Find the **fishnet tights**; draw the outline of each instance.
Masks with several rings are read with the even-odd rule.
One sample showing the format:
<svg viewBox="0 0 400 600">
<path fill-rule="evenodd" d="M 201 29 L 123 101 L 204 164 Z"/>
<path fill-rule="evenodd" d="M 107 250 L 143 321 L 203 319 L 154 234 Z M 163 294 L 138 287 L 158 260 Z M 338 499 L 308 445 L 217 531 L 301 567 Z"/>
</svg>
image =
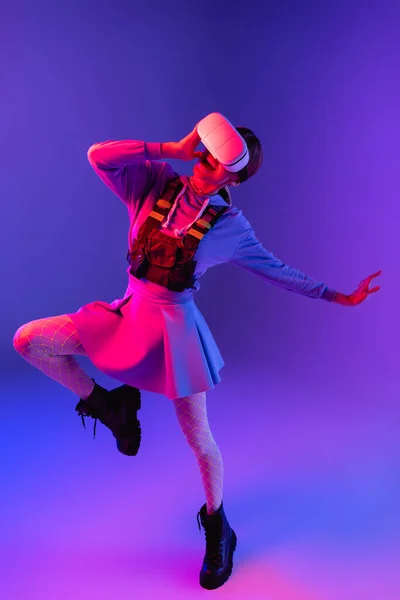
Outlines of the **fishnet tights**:
<svg viewBox="0 0 400 600">
<path fill-rule="evenodd" d="M 94 385 L 93 381 L 79 365 L 72 355 L 85 355 L 85 353 L 74 324 L 70 317 L 66 315 L 62 315 L 35 320 L 20 327 L 15 334 L 13 341 L 14 348 L 19 352 L 24 359 L 50 377 L 69 389 L 81 398 L 87 398 L 93 390 Z"/>
<path fill-rule="evenodd" d="M 78 337 L 78 333 L 71 318 L 65 314 L 48 318 L 35 320 L 20 327 L 15 334 L 13 341 L 14 348 L 28 362 L 56 381 L 68 388 L 80 398 L 87 398 L 92 392 L 94 385 L 93 381 L 79 365 L 72 355 L 85 355 L 85 351 Z M 223 461 L 218 447 L 211 432 L 208 421 L 206 402 L 206 393 L 202 392 L 173 401 L 179 425 L 196 457 L 199 467 L 206 498 L 207 512 L 210 514 L 218 509 L 222 503 L 223 481 Z"/>
<path fill-rule="evenodd" d="M 205 490 L 207 510 L 208 514 L 218 510 L 222 502 L 223 486 L 223 463 L 220 451 L 214 439 L 208 422 L 206 402 L 206 393 L 202 392 L 184 398 L 180 398 L 173 401 L 176 413 L 180 427 L 196 457 L 200 470 L 204 490 Z"/>
</svg>

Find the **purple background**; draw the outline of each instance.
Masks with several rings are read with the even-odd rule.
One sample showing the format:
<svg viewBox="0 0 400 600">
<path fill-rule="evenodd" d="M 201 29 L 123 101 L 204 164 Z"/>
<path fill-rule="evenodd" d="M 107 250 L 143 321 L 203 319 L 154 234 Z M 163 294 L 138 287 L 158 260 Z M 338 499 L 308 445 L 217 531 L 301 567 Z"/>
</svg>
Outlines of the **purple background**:
<svg viewBox="0 0 400 600">
<path fill-rule="evenodd" d="M 0 525 L 1 588 L 7 600 L 127 599 L 139 596 L 150 600 L 200 598 L 208 593 L 197 584 L 205 537 L 197 531 L 196 514 L 204 500 L 196 463 L 177 425 L 171 403 L 164 397 L 143 393 L 143 444 L 137 459 L 119 456 L 108 431 L 101 427 L 94 443 L 73 412 L 76 401 L 72 393 L 25 363 L 12 348 L 12 338 L 19 325 L 37 318 L 74 311 L 89 301 L 119 298 L 126 285 L 127 212 L 124 206 L 95 176 L 85 156 L 90 144 L 108 139 L 179 140 L 207 113 L 220 110 L 235 124 L 251 127 L 263 142 L 265 161 L 259 175 L 233 192 L 233 203 L 244 211 L 264 246 L 279 258 L 343 293 L 351 293 L 366 276 L 382 268 L 381 291 L 353 309 L 288 293 L 227 264 L 206 273 L 196 298 L 226 361 L 220 385 L 208 395 L 209 418 L 225 462 L 224 506 L 239 539 L 232 579 L 216 593 L 221 597 L 259 600 L 394 600 L 400 596 L 399 481 L 399 255 L 400 9 L 397 2 L 326 2 L 290 0 L 281 2 L 153 2 L 89 1 L 52 3 L 48 1 L 2 7 L 1 32 L 1 203 L 0 270 L 2 282 L 0 335 L 2 415 L 0 434 L 2 443 Z M 101 384 L 112 387 L 116 382 L 98 373 L 86 358 L 79 361 Z M 189 174 L 192 164 L 173 162 L 174 168 Z"/>
</svg>

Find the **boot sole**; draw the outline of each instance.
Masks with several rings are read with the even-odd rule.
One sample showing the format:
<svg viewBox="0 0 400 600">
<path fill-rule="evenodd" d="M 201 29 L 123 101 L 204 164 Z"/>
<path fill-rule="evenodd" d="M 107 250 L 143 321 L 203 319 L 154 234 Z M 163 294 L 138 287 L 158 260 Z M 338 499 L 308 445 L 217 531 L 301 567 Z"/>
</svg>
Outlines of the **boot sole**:
<svg viewBox="0 0 400 600">
<path fill-rule="evenodd" d="M 141 427 L 140 422 L 137 418 L 137 413 L 141 406 L 141 395 L 139 390 L 125 384 L 109 392 L 112 398 L 116 402 L 122 402 L 123 404 L 127 420 L 129 424 L 129 430 L 126 436 L 121 436 L 120 438 L 116 438 L 117 442 L 117 448 L 119 452 L 126 456 L 136 456 L 139 450 L 141 442 Z"/>
<path fill-rule="evenodd" d="M 119 452 L 127 456 L 136 456 L 139 450 L 141 442 L 141 428 L 140 423 L 137 419 L 136 424 L 137 425 L 133 425 L 129 437 L 117 439 L 117 448 Z"/>
<path fill-rule="evenodd" d="M 220 579 L 212 581 L 208 581 L 202 580 L 200 575 L 200 585 L 205 589 L 209 590 L 216 589 L 222 586 L 230 577 L 232 573 L 233 567 L 233 553 L 235 552 L 237 545 L 237 538 L 236 534 L 232 529 L 232 537 L 230 547 L 230 559 L 228 565 L 228 569 Z"/>
</svg>

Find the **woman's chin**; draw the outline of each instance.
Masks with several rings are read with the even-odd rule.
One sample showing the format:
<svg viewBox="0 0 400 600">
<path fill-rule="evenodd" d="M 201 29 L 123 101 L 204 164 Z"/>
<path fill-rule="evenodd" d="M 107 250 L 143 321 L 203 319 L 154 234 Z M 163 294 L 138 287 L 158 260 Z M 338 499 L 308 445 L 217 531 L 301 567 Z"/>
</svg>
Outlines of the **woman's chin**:
<svg viewBox="0 0 400 600">
<path fill-rule="evenodd" d="M 195 185 L 199 187 L 203 186 L 207 184 L 207 179 L 196 173 L 194 173 L 191 178 L 192 181 Z"/>
<path fill-rule="evenodd" d="M 194 178 L 200 181 L 206 182 L 210 182 L 210 179 L 212 179 L 213 175 L 211 175 L 210 172 L 205 171 L 207 170 L 200 169 L 194 169 L 193 172 L 193 178 Z"/>
</svg>

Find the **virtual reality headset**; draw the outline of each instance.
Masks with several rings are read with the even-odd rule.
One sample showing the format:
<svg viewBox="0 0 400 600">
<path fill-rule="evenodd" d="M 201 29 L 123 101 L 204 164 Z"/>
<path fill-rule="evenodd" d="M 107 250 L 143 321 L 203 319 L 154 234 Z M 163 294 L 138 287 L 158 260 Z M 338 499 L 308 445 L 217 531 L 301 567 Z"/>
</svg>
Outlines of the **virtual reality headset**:
<svg viewBox="0 0 400 600">
<path fill-rule="evenodd" d="M 248 178 L 247 167 L 249 160 L 249 152 L 246 143 L 244 139 L 226 117 L 219 113 L 211 113 L 198 123 L 197 130 L 201 141 L 213 157 L 220 162 L 225 169 L 233 173 L 238 173 L 240 182 L 244 181 Z"/>
</svg>

